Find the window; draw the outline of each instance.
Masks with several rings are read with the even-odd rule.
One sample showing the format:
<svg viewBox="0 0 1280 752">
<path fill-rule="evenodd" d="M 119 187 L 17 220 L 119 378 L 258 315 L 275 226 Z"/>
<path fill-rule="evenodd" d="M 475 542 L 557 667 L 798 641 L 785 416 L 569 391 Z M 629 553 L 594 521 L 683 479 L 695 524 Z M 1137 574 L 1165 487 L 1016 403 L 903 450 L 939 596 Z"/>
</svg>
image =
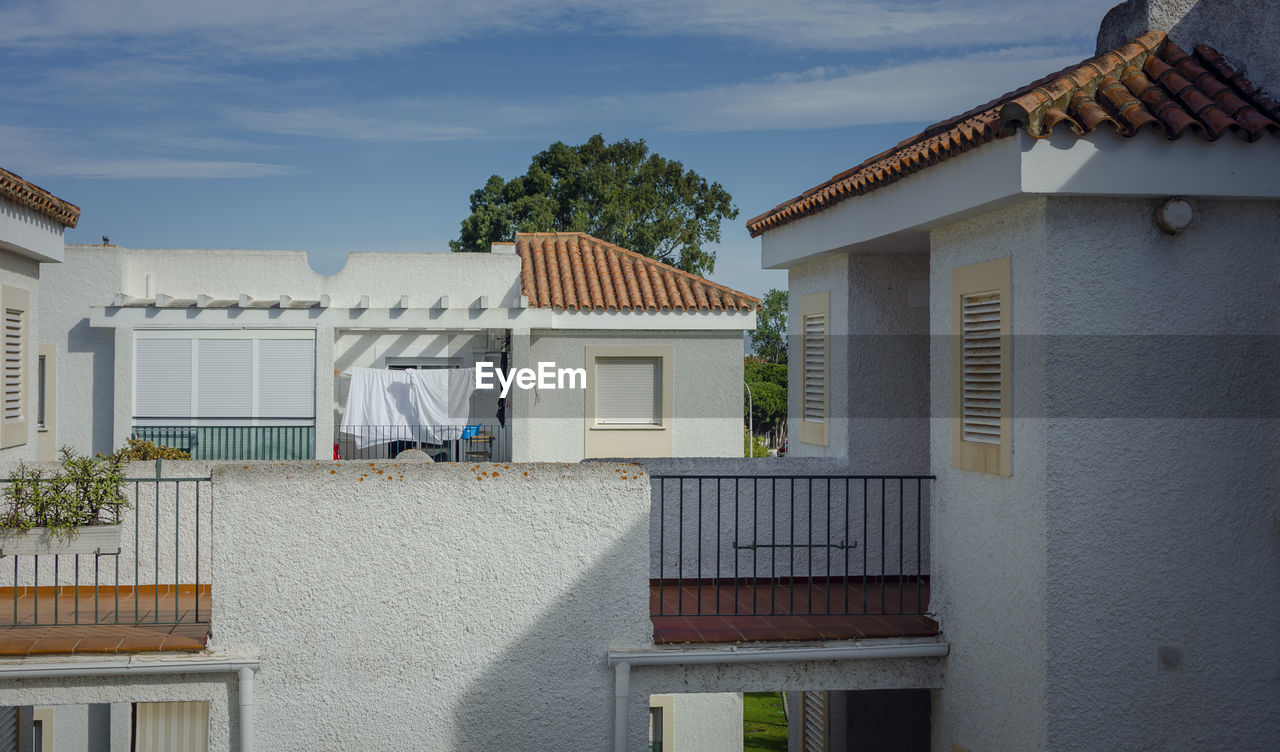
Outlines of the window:
<svg viewBox="0 0 1280 752">
<path fill-rule="evenodd" d="M 4 404 L 3 409 L 3 439 L 0 443 L 5 448 L 26 444 L 27 440 L 26 367 L 28 327 L 27 312 L 29 305 L 29 291 L 4 285 L 0 290 L 0 302 L 4 309 L 3 353 L 4 362 L 3 371 Z"/>
<path fill-rule="evenodd" d="M 952 275 L 952 331 L 953 335 L 952 380 L 953 465 L 957 468 L 1007 476 L 1011 475 L 1010 378 L 1011 374 L 1010 259 L 1005 258 L 956 268 Z"/>
<path fill-rule="evenodd" d="M 133 704 L 133 751 L 138 752 L 207 752 L 209 731 L 209 703 L 204 701 L 188 701 L 184 702 L 141 702 Z"/>
<path fill-rule="evenodd" d="M 586 391 L 584 396 L 585 440 L 585 457 L 667 457 L 673 454 L 675 417 L 674 406 L 674 348 L 669 345 L 585 346 Z M 573 364 L 557 363 L 558 368 Z"/>
<path fill-rule="evenodd" d="M 806 443 L 824 446 L 828 445 L 829 407 L 829 336 L 830 292 L 804 294 L 797 299 L 797 317 L 802 326 L 801 341 L 803 352 L 800 375 L 800 402 L 799 441 Z"/>
<path fill-rule="evenodd" d="M 650 357 L 603 357 L 597 359 L 595 373 L 595 417 L 598 424 L 631 425 L 662 425 L 662 388 L 661 359 Z"/>
<path fill-rule="evenodd" d="M 165 422 L 201 420 L 214 422 L 285 419 L 313 420 L 315 387 L 314 340 L 307 332 L 254 333 L 250 336 L 237 336 L 229 332 L 185 333 L 138 332 L 135 346 L 134 419 Z"/>
<path fill-rule="evenodd" d="M 47 386 L 47 360 L 46 355 L 42 354 L 38 356 L 37 379 L 37 426 L 43 429 L 46 424 Z"/>
</svg>

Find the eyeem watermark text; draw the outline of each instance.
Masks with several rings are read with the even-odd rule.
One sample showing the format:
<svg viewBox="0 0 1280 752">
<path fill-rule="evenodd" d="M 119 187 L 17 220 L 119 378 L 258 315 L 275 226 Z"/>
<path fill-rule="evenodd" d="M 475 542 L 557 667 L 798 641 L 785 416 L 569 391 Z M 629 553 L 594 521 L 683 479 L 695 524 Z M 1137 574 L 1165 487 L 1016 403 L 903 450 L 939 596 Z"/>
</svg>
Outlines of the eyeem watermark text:
<svg viewBox="0 0 1280 752">
<path fill-rule="evenodd" d="M 475 364 L 475 389 L 480 390 L 494 389 L 494 378 L 501 390 L 500 397 L 506 397 L 512 385 L 524 390 L 537 389 L 545 390 L 566 389 L 584 389 L 586 384 L 586 373 L 584 368 L 557 368 L 553 362 L 538 362 L 536 368 L 507 369 L 505 373 L 486 360 Z"/>
</svg>

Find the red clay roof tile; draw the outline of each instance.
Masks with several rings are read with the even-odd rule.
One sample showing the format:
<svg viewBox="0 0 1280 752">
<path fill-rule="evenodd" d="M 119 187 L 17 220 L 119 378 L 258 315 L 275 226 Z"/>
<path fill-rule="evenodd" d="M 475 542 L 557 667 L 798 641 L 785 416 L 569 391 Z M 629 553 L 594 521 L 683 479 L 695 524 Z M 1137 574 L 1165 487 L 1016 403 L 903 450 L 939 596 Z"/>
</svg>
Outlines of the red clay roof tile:
<svg viewBox="0 0 1280 752">
<path fill-rule="evenodd" d="M 1131 137 L 1144 130 L 1155 131 L 1172 140 L 1190 132 L 1210 142 L 1230 133 L 1250 143 L 1267 135 L 1280 136 L 1280 104 L 1262 92 L 1207 45 L 1198 45 L 1191 56 L 1158 31 L 1149 31 L 1121 47 L 1048 76 L 962 114 L 939 123 L 747 222 L 752 237 L 822 210 L 848 198 L 864 194 L 994 140 L 1023 130 L 1035 138 L 1046 138 L 1059 126 L 1080 138 L 1107 124 L 1121 136 Z"/>
<path fill-rule="evenodd" d="M 57 197 L 45 190 L 4 169 L 0 169 L 0 196 L 46 216 L 60 223 L 65 227 L 73 228 L 77 225 L 80 214 L 79 207 Z"/>
<path fill-rule="evenodd" d="M 753 311 L 759 303 L 758 299 L 583 233 L 519 233 L 516 239 L 516 250 L 522 260 L 521 285 L 532 307 L 549 307 L 565 310 L 701 310 Z"/>
</svg>

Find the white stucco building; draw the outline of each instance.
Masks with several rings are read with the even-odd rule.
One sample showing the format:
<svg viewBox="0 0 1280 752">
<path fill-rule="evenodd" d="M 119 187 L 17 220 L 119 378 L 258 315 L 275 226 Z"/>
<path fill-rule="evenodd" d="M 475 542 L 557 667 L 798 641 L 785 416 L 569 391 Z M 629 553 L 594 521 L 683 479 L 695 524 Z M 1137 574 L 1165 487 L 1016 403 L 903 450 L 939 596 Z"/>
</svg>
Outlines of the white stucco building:
<svg viewBox="0 0 1280 752">
<path fill-rule="evenodd" d="M 548 368 L 577 370 L 576 380 L 512 389 L 505 400 L 496 388 L 473 392 L 460 422 L 472 428 L 431 442 L 427 449 L 439 458 L 576 461 L 588 457 L 711 455 L 741 454 L 742 331 L 755 328 L 755 299 L 580 233 L 526 234 L 485 254 L 351 254 L 344 269 L 327 277 L 312 272 L 302 251 L 133 250 L 114 246 L 69 246 L 64 266 L 41 281 L 44 295 L 64 301 L 41 322 L 42 336 L 56 345 L 59 368 L 57 442 L 88 452 L 108 452 L 133 435 L 195 450 L 197 457 L 218 459 L 377 458 L 409 446 L 403 427 L 344 423 L 352 369 L 475 369 L 477 362 L 493 369 Z"/>
<path fill-rule="evenodd" d="M 52 459 L 56 450 L 52 427 L 56 418 L 56 407 L 52 398 L 56 384 L 56 349 L 40 338 L 40 280 L 42 272 L 64 259 L 64 229 L 77 226 L 80 208 L 9 172 L 0 168 L 0 303 L 4 317 L 3 344 L 4 358 L 3 377 L 4 393 L 3 415 L 0 419 L 0 461 Z"/>
<path fill-rule="evenodd" d="M 1277 335 L 1280 331 L 1280 64 L 1275 45 L 1280 9 L 1268 2 L 1185 2 L 1123 3 L 1102 24 L 1097 57 L 940 123 L 748 222 L 761 240 L 765 267 L 789 270 L 794 352 L 804 351 L 805 369 L 792 372 L 791 454 L 845 458 L 859 471 L 931 472 L 931 609 L 951 650 L 932 700 L 932 750 L 1263 749 L 1280 733 L 1272 706 L 1280 688 L 1280 663 L 1269 643 L 1280 628 L 1277 510 Z M 862 696 L 850 694 L 849 713 L 866 712 Z"/>
</svg>

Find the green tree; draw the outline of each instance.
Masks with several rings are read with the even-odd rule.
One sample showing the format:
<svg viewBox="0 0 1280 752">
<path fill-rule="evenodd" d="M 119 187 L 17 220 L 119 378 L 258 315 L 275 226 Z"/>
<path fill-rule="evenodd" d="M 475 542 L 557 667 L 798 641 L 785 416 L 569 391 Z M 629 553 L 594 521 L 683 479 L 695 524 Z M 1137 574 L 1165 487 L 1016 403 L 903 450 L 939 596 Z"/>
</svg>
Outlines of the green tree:
<svg viewBox="0 0 1280 752">
<path fill-rule="evenodd" d="M 757 327 L 751 334 L 752 347 L 755 354 L 764 360 L 770 362 L 783 364 L 788 363 L 787 337 L 789 296 L 786 290 L 771 289 L 762 298 L 757 314 Z"/>
<path fill-rule="evenodd" d="M 494 241 L 512 240 L 516 232 L 581 231 L 701 276 L 714 270 L 714 253 L 705 249 L 703 244 L 719 242 L 721 221 L 739 216 L 731 196 L 719 183 L 710 183 L 680 163 L 651 153 L 643 140 L 607 143 L 599 133 L 578 146 L 557 142 L 533 157 L 527 173 L 507 181 L 496 174 L 470 196 L 470 215 L 462 221 L 459 239 L 449 243 L 453 252 L 487 252 Z"/>
<path fill-rule="evenodd" d="M 763 362 L 759 357 L 748 357 L 744 363 L 744 379 L 750 388 L 752 425 L 754 432 L 761 435 L 768 434 L 773 435 L 775 443 L 784 436 L 787 411 L 787 364 Z M 744 415 L 747 407 L 747 398 L 744 392 Z"/>
</svg>

